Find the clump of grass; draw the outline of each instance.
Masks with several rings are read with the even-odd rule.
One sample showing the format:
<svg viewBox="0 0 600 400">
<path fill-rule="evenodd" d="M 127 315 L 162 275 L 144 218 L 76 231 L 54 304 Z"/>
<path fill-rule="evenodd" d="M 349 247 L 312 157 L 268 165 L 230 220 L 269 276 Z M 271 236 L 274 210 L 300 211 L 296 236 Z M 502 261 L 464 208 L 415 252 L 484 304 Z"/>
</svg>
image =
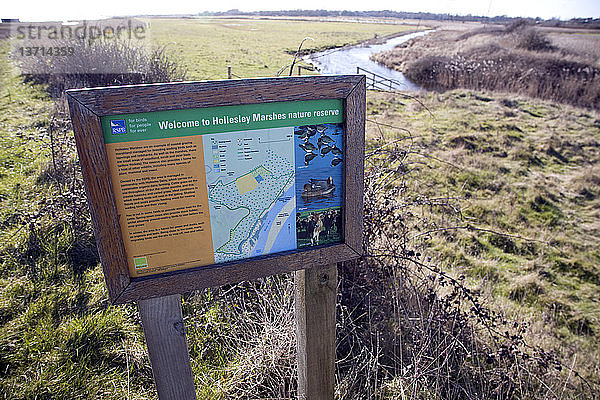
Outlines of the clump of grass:
<svg viewBox="0 0 600 400">
<path fill-rule="evenodd" d="M 188 337 L 195 375 L 198 381 L 199 397 L 204 399 L 241 398 L 291 398 L 296 392 L 296 348 L 293 303 L 293 281 L 290 276 L 275 276 L 185 296 L 184 311 L 189 314 Z"/>
<path fill-rule="evenodd" d="M 391 51 L 378 54 L 373 58 L 391 68 L 402 69 L 409 79 L 428 89 L 443 90 L 462 88 L 497 91 L 521 94 L 600 110 L 600 72 L 594 60 L 588 60 L 583 56 L 578 59 L 554 47 L 548 38 L 536 28 L 505 31 L 494 34 L 484 31 L 473 31 L 469 37 L 462 33 L 436 32 L 399 47 Z"/>
<path fill-rule="evenodd" d="M 409 64 L 404 72 L 408 78 L 421 85 L 433 89 L 452 89 L 457 87 L 512 92 L 596 109 L 600 108 L 600 70 L 594 67 L 576 62 L 530 55 L 514 54 L 501 51 L 489 54 L 489 50 L 478 48 L 467 53 L 451 56 L 425 56 Z"/>
<path fill-rule="evenodd" d="M 555 49 L 548 37 L 539 31 L 534 29 L 529 29 L 523 33 L 518 43 L 517 47 L 525 49 L 531 51 L 551 51 Z"/>
<path fill-rule="evenodd" d="M 534 274 L 522 276 L 512 287 L 509 293 L 509 298 L 514 301 L 522 303 L 526 303 L 532 305 L 538 301 L 539 296 L 545 292 L 544 287 L 540 284 L 538 276 Z"/>
<path fill-rule="evenodd" d="M 46 84 L 52 97 L 60 97 L 63 91 L 70 88 L 75 88 L 178 81 L 184 80 L 186 76 L 186 70 L 167 52 L 165 47 L 148 49 L 127 41 L 102 39 L 90 43 L 86 41 L 69 42 L 69 46 L 74 47 L 74 54 L 69 57 L 54 57 L 50 56 L 28 57 L 22 66 L 26 80 L 39 84 Z"/>
<path fill-rule="evenodd" d="M 517 18 L 510 23 L 504 28 L 505 32 L 511 33 L 516 32 L 522 31 L 531 25 L 530 22 L 525 19 L 521 18 Z"/>
</svg>

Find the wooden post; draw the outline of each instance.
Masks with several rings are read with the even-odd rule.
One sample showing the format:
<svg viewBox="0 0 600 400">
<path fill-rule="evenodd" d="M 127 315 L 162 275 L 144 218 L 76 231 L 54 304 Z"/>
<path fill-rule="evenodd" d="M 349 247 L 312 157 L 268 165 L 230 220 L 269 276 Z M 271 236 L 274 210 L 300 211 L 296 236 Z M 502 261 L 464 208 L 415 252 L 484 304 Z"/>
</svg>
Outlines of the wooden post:
<svg viewBox="0 0 600 400">
<path fill-rule="evenodd" d="M 140 300 L 137 302 L 150 359 L 154 379 L 160 400 L 195 400 L 196 398 L 194 382 L 185 333 L 185 328 L 182 316 L 181 300 L 180 294 L 144 300 Z"/>
<path fill-rule="evenodd" d="M 232 77 L 231 66 L 227 66 L 228 78 L 228 79 L 232 79 Z"/>
<path fill-rule="evenodd" d="M 302 270 L 295 273 L 295 302 L 298 374 L 298 400 L 334 400 L 335 376 L 335 312 L 337 288 L 337 264 L 332 264 L 322 268 L 317 267 L 307 270 Z"/>
</svg>

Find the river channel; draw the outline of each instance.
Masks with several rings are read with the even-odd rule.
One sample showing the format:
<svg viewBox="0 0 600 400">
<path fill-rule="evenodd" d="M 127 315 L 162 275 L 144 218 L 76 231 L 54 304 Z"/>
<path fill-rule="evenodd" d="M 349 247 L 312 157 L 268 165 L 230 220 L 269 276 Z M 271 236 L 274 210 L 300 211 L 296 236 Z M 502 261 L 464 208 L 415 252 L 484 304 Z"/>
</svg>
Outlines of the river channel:
<svg viewBox="0 0 600 400">
<path fill-rule="evenodd" d="M 312 64 L 322 74 L 356 74 L 358 67 L 392 80 L 396 81 L 402 90 L 418 90 L 421 88 L 407 79 L 401 72 L 390 69 L 369 59 L 372 54 L 392 49 L 396 46 L 413 38 L 425 35 L 432 30 L 428 30 L 408 34 L 392 38 L 381 44 L 371 45 L 361 45 L 352 47 L 332 49 L 321 52 L 315 53 L 303 59 Z"/>
</svg>

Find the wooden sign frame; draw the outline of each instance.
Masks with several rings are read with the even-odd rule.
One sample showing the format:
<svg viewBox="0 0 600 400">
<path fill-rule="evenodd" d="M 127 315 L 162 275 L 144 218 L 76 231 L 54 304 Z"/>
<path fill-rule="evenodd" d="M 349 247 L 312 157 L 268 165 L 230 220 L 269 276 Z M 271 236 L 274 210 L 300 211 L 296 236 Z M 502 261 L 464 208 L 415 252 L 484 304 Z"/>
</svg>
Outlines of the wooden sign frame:
<svg viewBox="0 0 600 400">
<path fill-rule="evenodd" d="M 335 76 L 320 76 L 153 84 L 70 90 L 66 92 L 96 240 L 110 299 L 113 304 L 117 304 L 186 292 L 329 264 L 346 261 L 360 257 L 362 252 L 365 101 L 365 77 L 361 75 L 339 75 Z M 111 115 L 236 105 L 325 99 L 343 99 L 344 126 L 343 201 L 343 243 L 318 246 L 207 266 L 135 278 L 130 277 L 117 211 L 101 124 L 101 117 Z"/>
</svg>

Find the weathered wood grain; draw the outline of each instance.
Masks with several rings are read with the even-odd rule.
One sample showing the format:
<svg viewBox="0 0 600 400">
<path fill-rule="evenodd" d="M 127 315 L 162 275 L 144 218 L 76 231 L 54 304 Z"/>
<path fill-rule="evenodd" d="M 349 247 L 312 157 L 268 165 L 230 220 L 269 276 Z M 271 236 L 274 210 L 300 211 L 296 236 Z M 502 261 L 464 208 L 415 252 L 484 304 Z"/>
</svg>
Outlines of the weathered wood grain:
<svg viewBox="0 0 600 400">
<path fill-rule="evenodd" d="M 81 104 L 72 98 L 68 96 L 69 108 L 73 125 L 79 158 L 86 190 L 93 228 L 110 300 L 114 302 L 130 283 L 125 249 L 123 243 L 109 172 L 107 155 L 101 132 L 100 119 Z"/>
<path fill-rule="evenodd" d="M 363 76 L 348 75 L 344 76 L 321 76 L 212 81 L 139 85 L 69 90 L 68 94 L 83 104 L 98 116 L 207 107 L 272 102 L 346 98 L 360 80 L 364 80 Z"/>
<path fill-rule="evenodd" d="M 363 213 L 364 179 L 365 126 L 366 104 L 366 98 L 365 77 L 362 80 L 356 84 L 352 91 L 345 100 L 344 104 L 345 114 L 345 127 L 346 133 L 345 138 L 344 185 L 344 242 L 362 256 L 363 244 Z"/>
<path fill-rule="evenodd" d="M 153 376 L 158 394 L 159 400 L 195 400 L 196 398 L 194 382 L 185 333 L 185 328 L 182 313 L 180 294 L 164 297 L 138 301 L 138 307 L 142 323 L 145 338 L 152 367 Z"/>
<path fill-rule="evenodd" d="M 295 301 L 298 377 L 298 400 L 334 400 L 335 374 L 335 311 L 337 288 L 337 264 L 332 264 L 323 268 L 314 268 L 295 272 Z"/>
<path fill-rule="evenodd" d="M 237 262 L 187 270 L 177 271 L 169 273 L 141 278 L 134 278 L 129 286 L 115 302 L 122 303 L 133 301 L 137 299 L 155 297 L 220 286 L 226 284 L 255 279 L 271 275 L 292 272 L 312 266 L 320 266 L 358 258 L 359 256 L 354 250 L 344 244 L 340 244 L 304 251 L 293 251 L 273 255 L 258 259 L 250 259 Z"/>
</svg>

